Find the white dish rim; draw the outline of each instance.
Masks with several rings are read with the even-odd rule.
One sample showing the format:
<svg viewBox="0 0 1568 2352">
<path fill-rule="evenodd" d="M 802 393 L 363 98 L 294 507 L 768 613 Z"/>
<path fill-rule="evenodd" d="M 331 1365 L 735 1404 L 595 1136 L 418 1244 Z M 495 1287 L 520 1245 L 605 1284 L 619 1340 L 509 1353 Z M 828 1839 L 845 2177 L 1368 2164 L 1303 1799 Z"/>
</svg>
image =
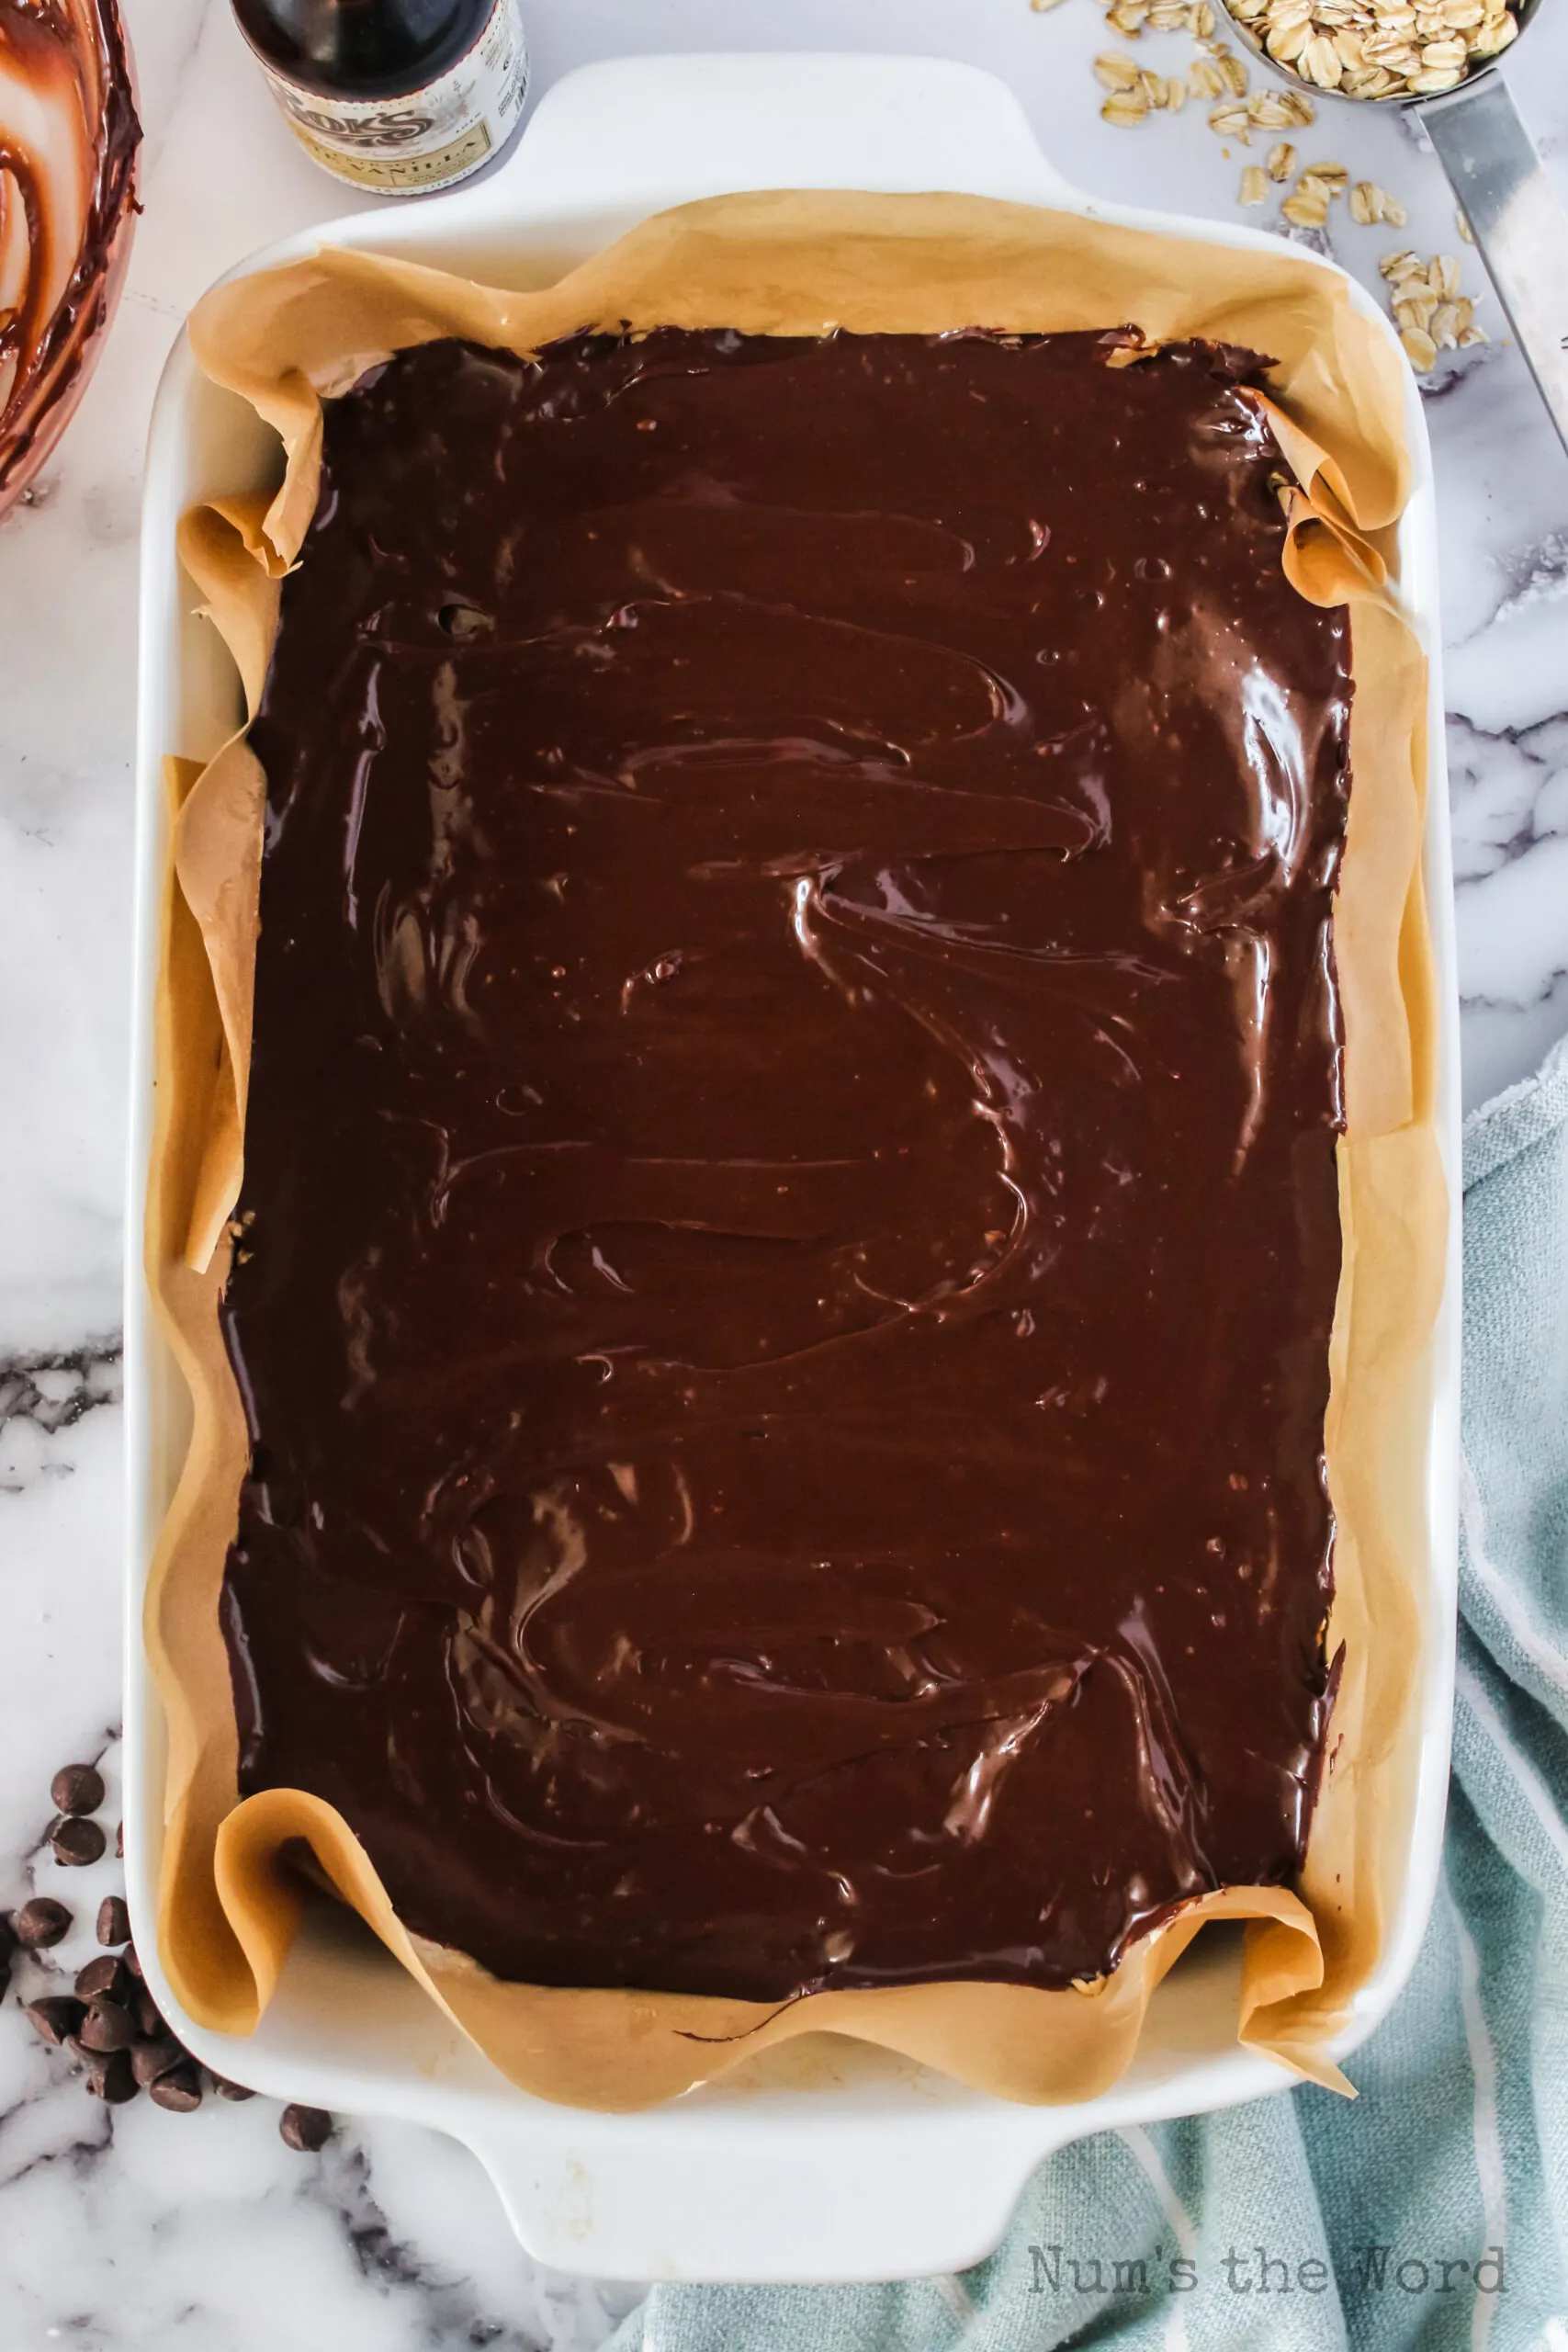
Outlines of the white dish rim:
<svg viewBox="0 0 1568 2352">
<path fill-rule="evenodd" d="M 525 2098 L 471 2052 L 357 2063 L 310 2032 L 313 1959 L 292 1962 L 276 2010 L 253 2041 L 198 2029 L 175 2003 L 145 1935 L 148 1977 L 181 2037 L 221 2074 L 334 2110 L 419 2117 L 467 2143 L 491 2171 L 520 2238 L 541 2259 L 597 2276 L 819 2280 L 909 2276 L 965 2267 L 992 2249 L 1038 2160 L 1083 2132 L 1224 2107 L 1290 2085 L 1271 2061 L 1231 2046 L 1135 2066 L 1103 2098 L 1072 2109 L 1016 2108 L 916 2075 L 856 2070 L 800 2088 L 706 2092 L 646 2116 L 591 2116 Z M 331 243 L 400 252 L 451 267 L 503 239 L 548 257 L 547 271 L 666 204 L 742 187 L 960 187 L 1239 248 L 1279 250 L 1266 232 L 1094 201 L 1067 186 L 1043 159 L 1013 94 L 980 69 L 922 58 L 786 53 L 623 58 L 570 74 L 547 94 L 516 151 L 492 175 L 451 195 L 351 215 L 262 250 L 226 275 L 249 275 Z M 126 1309 L 127 1474 L 126 1870 L 133 1921 L 150 1923 L 162 1826 L 161 1717 L 141 1636 L 146 1565 L 170 1465 L 154 1452 L 171 1371 L 142 1279 L 141 1244 L 152 1114 L 152 1043 L 164 842 L 162 759 L 189 743 L 193 701 L 212 716 L 211 666 L 190 634 L 193 596 L 174 559 L 173 523 L 192 492 L 186 464 L 197 423 L 221 435 L 221 395 L 198 378 L 183 332 L 165 368 L 150 436 L 142 538 L 136 890 Z M 1460 1134 L 1457 1000 L 1431 462 L 1419 396 L 1406 370 L 1408 425 L 1416 483 L 1400 531 L 1402 585 L 1430 655 L 1430 760 L 1424 858 L 1439 1003 L 1438 1136 L 1451 1198 L 1448 1278 L 1434 1341 L 1426 1492 L 1432 1542 L 1421 1687 L 1421 1748 L 1404 1887 L 1382 1958 L 1334 2053 L 1346 2058 L 1385 2015 L 1413 1968 L 1439 1872 L 1451 1719 L 1457 1539 Z M 402 2046 L 420 2037 L 384 1982 L 374 1984 L 397 2010 Z M 320 1966 L 365 1968 L 325 1938 Z M 1359 309 L 1382 319 L 1370 296 L 1347 277 Z M 918 128 L 919 172 L 908 161 Z"/>
</svg>

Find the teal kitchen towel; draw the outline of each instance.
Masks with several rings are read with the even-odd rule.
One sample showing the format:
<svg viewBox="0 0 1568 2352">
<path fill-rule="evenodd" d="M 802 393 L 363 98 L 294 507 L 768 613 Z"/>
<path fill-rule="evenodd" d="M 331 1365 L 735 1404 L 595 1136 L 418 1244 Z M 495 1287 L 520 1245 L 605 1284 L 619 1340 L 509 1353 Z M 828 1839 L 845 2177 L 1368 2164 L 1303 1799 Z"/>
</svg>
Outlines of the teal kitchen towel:
<svg viewBox="0 0 1568 2352">
<path fill-rule="evenodd" d="M 965 2275 L 874 2286 L 807 2289 L 657 2287 L 620 2328 L 614 2352 L 1038 2352 L 1069 2344 L 1137 2352 L 1568 2352 L 1568 1040 L 1532 1079 L 1474 1115 L 1465 1132 L 1464 1358 L 1459 1671 L 1453 1774 L 1443 1878 L 1416 1975 L 1388 2020 L 1349 2064 L 1360 2095 L 1354 2104 L 1308 2086 L 1208 2118 L 1104 2133 L 1071 2147 L 1041 2166 L 998 2254 Z"/>
</svg>

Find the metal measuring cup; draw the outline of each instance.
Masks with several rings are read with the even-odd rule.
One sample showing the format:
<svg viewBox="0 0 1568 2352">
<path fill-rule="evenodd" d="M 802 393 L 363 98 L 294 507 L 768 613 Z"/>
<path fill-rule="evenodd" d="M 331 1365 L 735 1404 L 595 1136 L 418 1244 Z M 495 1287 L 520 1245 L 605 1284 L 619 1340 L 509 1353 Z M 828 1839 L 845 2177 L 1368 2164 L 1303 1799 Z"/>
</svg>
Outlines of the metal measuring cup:
<svg viewBox="0 0 1568 2352">
<path fill-rule="evenodd" d="M 1423 96 L 1397 92 L 1373 98 L 1325 88 L 1269 53 L 1252 25 L 1233 15 L 1236 31 L 1264 63 L 1317 100 L 1329 96 L 1356 105 L 1410 107 L 1419 114 L 1474 235 L 1495 290 L 1563 445 L 1568 450 L 1568 212 L 1559 199 L 1495 60 L 1483 61 L 1450 91 Z M 1543 0 L 1522 0 L 1516 12 L 1522 39 Z M 1517 38 L 1506 53 L 1517 54 Z"/>
</svg>

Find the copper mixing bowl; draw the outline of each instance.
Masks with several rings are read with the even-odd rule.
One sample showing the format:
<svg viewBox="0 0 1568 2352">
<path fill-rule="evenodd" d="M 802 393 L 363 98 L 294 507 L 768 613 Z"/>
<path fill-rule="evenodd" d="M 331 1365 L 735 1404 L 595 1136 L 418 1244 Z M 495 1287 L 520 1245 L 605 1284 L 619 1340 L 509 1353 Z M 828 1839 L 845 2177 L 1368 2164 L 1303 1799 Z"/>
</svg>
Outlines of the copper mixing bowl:
<svg viewBox="0 0 1568 2352">
<path fill-rule="evenodd" d="M 126 274 L 136 212 L 135 171 L 140 135 L 129 50 L 115 0 L 0 0 L 0 516 L 14 503 L 52 450 L 90 378 Z"/>
</svg>

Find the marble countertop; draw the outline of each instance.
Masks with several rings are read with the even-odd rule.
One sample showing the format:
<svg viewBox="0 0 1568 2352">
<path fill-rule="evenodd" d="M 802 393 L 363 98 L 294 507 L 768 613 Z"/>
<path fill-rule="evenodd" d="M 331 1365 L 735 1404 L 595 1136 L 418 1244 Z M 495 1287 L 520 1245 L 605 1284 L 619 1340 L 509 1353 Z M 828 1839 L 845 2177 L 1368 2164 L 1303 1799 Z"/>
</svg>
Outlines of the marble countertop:
<svg viewBox="0 0 1568 2352">
<path fill-rule="evenodd" d="M 55 1959 L 85 1960 L 98 1897 L 118 1884 L 112 1860 L 67 1873 L 39 1849 L 51 1770 L 63 1760 L 100 1757 L 113 1785 L 119 1704 L 118 1295 L 130 933 L 137 517 L 143 435 L 157 376 L 183 315 L 211 279 L 254 247 L 349 209 L 354 200 L 297 151 L 240 45 L 226 0 L 122 0 L 137 54 L 147 132 L 140 230 L 127 292 L 105 356 L 74 424 L 28 501 L 0 526 L 0 1910 L 37 1892 L 61 1894 L 85 1925 Z M 545 2272 L 520 2253 L 474 2160 L 413 2127 L 346 2120 L 319 2156 L 285 2149 L 272 2103 L 208 2104 L 195 2116 L 97 2106 L 29 2033 L 12 1997 L 0 2011 L 0 2342 L 11 2352 L 71 2342 L 89 2352 L 269 2352 L 279 2343 L 348 2352 L 471 2345 L 590 2352 L 637 2295 Z M 1472 1105 L 1525 1073 L 1568 1024 L 1568 466 L 1490 299 L 1479 310 L 1495 336 L 1427 381 L 1439 492 L 1466 1102 Z M 578 62 L 637 50 L 829 47 L 951 54 L 994 69 L 1014 86 L 1056 164 L 1082 187 L 1127 200 L 1232 219 L 1243 155 L 1208 131 L 1201 106 L 1126 133 L 1100 123 L 1088 61 L 1106 41 L 1095 0 L 1035 12 L 1024 0 L 525 0 L 537 93 Z M 1411 212 L 1405 232 L 1358 228 L 1335 206 L 1333 251 L 1370 284 L 1391 244 L 1461 254 L 1467 291 L 1485 285 L 1477 256 L 1457 242 L 1447 186 L 1419 131 L 1389 114 L 1325 107 L 1298 147 L 1393 189 Z M 1568 12 L 1546 10 L 1512 76 L 1520 105 L 1568 193 Z M 1173 36 L 1141 53 L 1168 72 L 1190 52 Z"/>
</svg>

